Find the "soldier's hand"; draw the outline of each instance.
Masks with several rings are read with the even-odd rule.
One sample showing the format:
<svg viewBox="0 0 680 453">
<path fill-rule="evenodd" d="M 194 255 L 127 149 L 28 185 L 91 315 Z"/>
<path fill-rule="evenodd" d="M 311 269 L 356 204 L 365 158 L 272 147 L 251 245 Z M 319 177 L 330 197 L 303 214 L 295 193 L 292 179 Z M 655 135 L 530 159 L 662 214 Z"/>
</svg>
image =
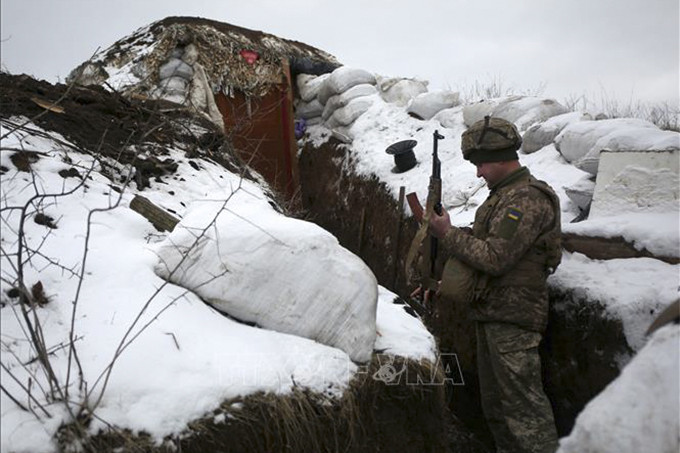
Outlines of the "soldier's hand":
<svg viewBox="0 0 680 453">
<path fill-rule="evenodd" d="M 413 299 L 415 299 L 422 300 L 421 296 L 422 290 L 422 285 L 419 285 L 418 287 L 413 290 L 409 297 Z"/>
<path fill-rule="evenodd" d="M 426 304 L 430 301 L 432 297 L 431 296 L 432 291 L 429 289 L 423 290 L 423 287 L 424 286 L 420 285 L 410 294 L 410 298 L 419 300 Z"/>
<path fill-rule="evenodd" d="M 442 210 L 442 215 L 438 215 L 436 212 L 432 212 L 429 221 L 429 233 L 435 237 L 440 239 L 444 237 L 447 233 L 451 227 L 450 216 L 446 210 Z"/>
</svg>

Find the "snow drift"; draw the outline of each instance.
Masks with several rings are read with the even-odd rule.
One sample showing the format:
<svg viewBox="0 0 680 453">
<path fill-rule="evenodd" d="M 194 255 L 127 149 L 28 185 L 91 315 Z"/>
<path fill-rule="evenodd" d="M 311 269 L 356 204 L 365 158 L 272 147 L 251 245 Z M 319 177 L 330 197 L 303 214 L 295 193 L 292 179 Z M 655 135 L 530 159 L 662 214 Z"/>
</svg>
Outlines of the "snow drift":
<svg viewBox="0 0 680 453">
<path fill-rule="evenodd" d="M 680 449 L 678 403 L 679 399 L 678 382 L 680 378 L 679 367 L 678 343 L 680 339 L 680 326 L 673 324 L 656 331 L 647 344 L 623 370 L 621 376 L 613 382 L 599 395 L 589 403 L 577 419 L 574 429 L 570 436 L 561 440 L 558 453 L 631 453 L 638 452 L 675 453 Z"/>
</svg>

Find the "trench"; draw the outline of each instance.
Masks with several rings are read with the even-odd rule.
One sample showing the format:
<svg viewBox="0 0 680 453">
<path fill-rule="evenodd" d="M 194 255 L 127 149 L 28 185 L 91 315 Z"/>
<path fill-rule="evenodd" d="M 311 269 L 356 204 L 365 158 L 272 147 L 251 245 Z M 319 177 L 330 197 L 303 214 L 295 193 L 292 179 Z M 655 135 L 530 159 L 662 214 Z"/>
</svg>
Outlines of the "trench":
<svg viewBox="0 0 680 453">
<path fill-rule="evenodd" d="M 373 271 L 379 283 L 405 299 L 413 288 L 407 281 L 404 266 L 407 253 L 417 229 L 417 223 L 413 218 L 403 216 L 397 200 L 377 177 L 360 176 L 353 172 L 352 157 L 345 145 L 332 138 L 320 145 L 303 144 L 299 156 L 300 193 L 307 220 L 313 221 L 336 236 L 340 244 L 360 257 Z M 566 436 L 572 430 L 577 414 L 620 373 L 621 364 L 634 354 L 626 342 L 621 322 L 607 316 L 602 306 L 596 301 L 583 300 L 567 291 L 551 287 L 548 330 L 540 347 L 545 391 L 552 404 L 559 437 Z M 437 339 L 439 351 L 442 355 L 454 354 L 463 374 L 464 385 L 448 387 L 446 394 L 448 409 L 456 423 L 457 437 L 471 440 L 464 446 L 451 445 L 453 451 L 491 451 L 493 443 L 481 410 L 475 359 L 474 325 L 465 319 L 464 308 L 449 307 L 435 317 L 424 317 L 423 321 Z"/>
</svg>

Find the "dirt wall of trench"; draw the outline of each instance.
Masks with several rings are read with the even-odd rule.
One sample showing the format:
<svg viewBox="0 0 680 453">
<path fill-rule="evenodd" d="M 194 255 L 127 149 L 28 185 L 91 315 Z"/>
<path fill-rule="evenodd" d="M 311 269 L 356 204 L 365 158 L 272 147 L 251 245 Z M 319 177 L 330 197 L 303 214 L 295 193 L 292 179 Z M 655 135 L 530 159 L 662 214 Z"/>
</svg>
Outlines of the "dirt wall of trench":
<svg viewBox="0 0 680 453">
<path fill-rule="evenodd" d="M 369 178 L 358 176 L 351 171 L 351 158 L 341 143 L 332 139 L 318 148 L 305 146 L 299 157 L 302 207 L 306 212 L 306 219 L 314 222 L 335 235 L 343 246 L 362 258 L 373 271 L 379 283 L 400 295 L 408 294 L 409 286 L 406 281 L 404 265 L 410 242 L 417 229 L 417 224 L 413 218 L 400 219 L 398 203 L 388 192 L 384 184 L 375 177 Z"/>
</svg>

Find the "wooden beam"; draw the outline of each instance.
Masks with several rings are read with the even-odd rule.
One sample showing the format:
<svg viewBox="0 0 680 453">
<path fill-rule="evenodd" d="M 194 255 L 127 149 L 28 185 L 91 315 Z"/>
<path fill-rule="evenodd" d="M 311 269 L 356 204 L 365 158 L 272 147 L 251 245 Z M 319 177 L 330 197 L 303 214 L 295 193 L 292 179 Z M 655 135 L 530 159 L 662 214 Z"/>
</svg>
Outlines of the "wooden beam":
<svg viewBox="0 0 680 453">
<path fill-rule="evenodd" d="M 638 250 L 630 243 L 620 236 L 610 238 L 582 236 L 572 233 L 562 233 L 562 247 L 569 252 L 578 252 L 592 259 L 598 259 L 602 260 L 626 258 L 646 257 L 658 259 L 671 264 L 676 264 L 680 263 L 680 258 L 676 257 L 655 255 L 646 249 Z"/>
<path fill-rule="evenodd" d="M 130 203 L 130 208 L 144 217 L 152 223 L 157 230 L 162 231 L 173 231 L 179 220 L 161 208 L 152 203 L 151 201 L 144 197 L 137 194 Z"/>
</svg>

